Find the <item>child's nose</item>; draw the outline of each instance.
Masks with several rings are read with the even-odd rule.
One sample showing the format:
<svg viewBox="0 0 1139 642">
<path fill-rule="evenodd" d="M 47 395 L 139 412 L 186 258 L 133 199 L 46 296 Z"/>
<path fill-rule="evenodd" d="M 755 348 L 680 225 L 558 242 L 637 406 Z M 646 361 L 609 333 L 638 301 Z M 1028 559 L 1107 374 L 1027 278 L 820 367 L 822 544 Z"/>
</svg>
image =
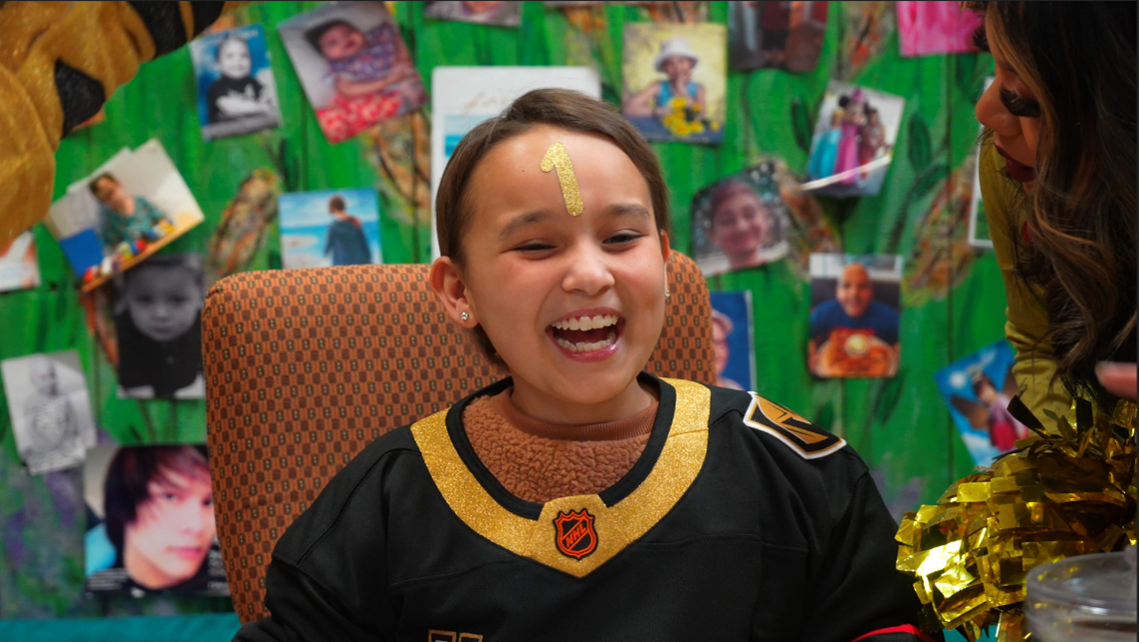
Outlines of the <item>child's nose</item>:
<svg viewBox="0 0 1139 642">
<path fill-rule="evenodd" d="M 615 280 L 607 262 L 607 256 L 601 248 L 585 247 L 568 253 L 567 258 L 569 263 L 563 281 L 563 288 L 570 292 L 579 292 L 588 296 L 594 296 L 606 290 L 614 284 Z"/>
</svg>

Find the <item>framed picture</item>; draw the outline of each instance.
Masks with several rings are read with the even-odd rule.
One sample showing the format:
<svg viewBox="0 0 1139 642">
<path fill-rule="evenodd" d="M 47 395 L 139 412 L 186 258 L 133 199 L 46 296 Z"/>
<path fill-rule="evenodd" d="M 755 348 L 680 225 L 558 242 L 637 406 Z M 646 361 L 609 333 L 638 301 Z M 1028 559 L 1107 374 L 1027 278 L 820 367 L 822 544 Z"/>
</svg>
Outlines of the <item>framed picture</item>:
<svg viewBox="0 0 1139 642">
<path fill-rule="evenodd" d="M 97 268 L 106 261 L 114 264 L 114 272 L 121 272 L 138 264 L 204 220 L 202 211 L 178 170 L 157 140 L 151 140 L 133 151 L 123 149 L 88 176 L 70 185 L 64 196 L 52 204 L 45 223 L 60 244 L 76 275 L 82 277 L 92 268 Z M 109 269 L 87 286 L 96 286 L 111 277 Z"/>
<path fill-rule="evenodd" d="M 905 101 L 902 97 L 832 80 L 828 85 L 821 105 L 809 156 L 806 181 L 802 189 L 837 197 L 873 195 L 879 192 L 890 164 Z"/>
<path fill-rule="evenodd" d="M 517 2 L 495 1 L 437 1 L 424 2 L 424 16 L 431 18 L 514 27 L 519 26 L 521 5 Z"/>
<path fill-rule="evenodd" d="M 810 258 L 811 308 L 809 319 L 808 370 L 814 375 L 825 378 L 886 378 L 895 376 L 898 367 L 900 318 L 900 284 L 902 273 L 902 257 L 894 255 L 877 255 L 859 256 L 839 254 L 812 254 Z"/>
<path fill-rule="evenodd" d="M 718 143 L 722 140 L 725 111 L 726 67 L 726 29 L 724 25 L 711 23 L 678 24 L 660 23 L 626 23 L 624 30 L 624 53 L 622 69 L 625 81 L 622 105 L 623 114 L 651 141 L 681 141 L 695 143 Z"/>
<path fill-rule="evenodd" d="M 204 398 L 202 347 L 201 312 L 206 295 L 201 256 L 188 254 L 161 254 L 129 271 L 117 280 L 114 307 L 114 319 L 119 351 L 118 373 L 120 398 Z"/>
<path fill-rule="evenodd" d="M 983 12 L 962 8 L 959 2 L 951 0 L 917 1 L 895 1 L 901 56 L 906 57 L 974 52 L 978 51 L 972 38 L 983 22 Z"/>
<path fill-rule="evenodd" d="M 330 143 L 341 142 L 382 121 L 411 112 L 425 103 L 427 96 L 417 70 L 397 26 L 383 3 L 356 1 L 325 4 L 280 23 L 278 29 L 322 131 Z"/>
<path fill-rule="evenodd" d="M 985 211 L 981 193 L 979 174 L 980 164 L 980 148 L 978 148 L 973 178 L 973 188 L 972 199 L 969 216 L 968 231 L 968 242 L 971 247 L 982 249 L 993 249 L 993 243 Z M 988 90 L 995 77 L 986 77 L 984 84 L 984 90 Z"/>
<path fill-rule="evenodd" d="M 0 292 L 14 290 L 33 288 L 40 284 L 40 277 L 34 235 L 30 230 L 19 235 L 4 247 L 0 247 Z"/>
<path fill-rule="evenodd" d="M 815 69 L 818 63 L 826 27 L 829 3 L 825 1 L 792 2 L 786 1 L 733 1 L 728 3 L 729 14 L 728 23 L 729 66 L 733 69 L 748 70 L 764 68 L 776 68 L 794 72 L 806 72 Z"/>
<path fill-rule="evenodd" d="M 752 316 L 752 302 L 750 289 L 740 291 L 722 291 L 710 293 L 713 318 L 713 334 L 715 353 L 715 364 L 717 375 L 717 385 L 733 389 L 754 391 L 756 387 L 755 355 Z"/>
<path fill-rule="evenodd" d="M 265 35 L 260 24 L 204 35 L 189 44 L 196 77 L 198 110 L 203 139 L 210 139 L 251 133 L 281 126 L 281 118 Z"/>
<path fill-rule="evenodd" d="M 84 461 L 87 448 L 95 446 L 95 429 L 84 376 L 77 351 L 39 354 L 5 360 L 0 365 L 18 454 L 30 474 L 35 475 L 75 467 Z"/>
<path fill-rule="evenodd" d="M 91 450 L 83 470 L 85 502 L 87 506 L 88 522 L 85 538 L 85 566 L 86 590 L 91 594 L 122 594 L 137 597 L 162 593 L 225 596 L 229 593 L 217 538 L 208 453 L 205 444 L 176 444 L 135 446 L 99 445 Z"/>
<path fill-rule="evenodd" d="M 1002 339 L 937 371 L 934 376 L 938 388 L 976 465 L 990 465 L 994 457 L 1015 448 L 1015 441 L 1029 437 L 1030 431 L 1007 411 L 1009 402 L 1019 391 L 1011 370 L 1014 363 L 1014 354 L 1007 341 Z"/>
<path fill-rule="evenodd" d="M 788 235 L 790 228 L 788 205 L 783 201 L 775 161 L 765 161 L 753 167 L 706 186 L 694 195 L 692 209 L 692 233 L 694 258 L 706 276 L 761 266 L 786 257 L 789 250 Z"/>
<path fill-rule="evenodd" d="M 375 190 L 368 188 L 345 189 L 282 194 L 278 202 L 280 224 L 283 267 L 287 269 L 382 263 L 380 240 L 378 198 Z"/>
</svg>

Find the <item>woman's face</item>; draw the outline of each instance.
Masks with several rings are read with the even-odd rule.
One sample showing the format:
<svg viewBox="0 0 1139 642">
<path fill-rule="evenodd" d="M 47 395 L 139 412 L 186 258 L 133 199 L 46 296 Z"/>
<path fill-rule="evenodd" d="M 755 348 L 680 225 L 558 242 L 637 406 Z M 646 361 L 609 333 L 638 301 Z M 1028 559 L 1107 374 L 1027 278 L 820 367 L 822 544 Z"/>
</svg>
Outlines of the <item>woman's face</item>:
<svg viewBox="0 0 1139 642">
<path fill-rule="evenodd" d="M 655 347 L 664 323 L 667 241 L 657 230 L 649 186 L 629 157 L 611 141 L 600 136 L 541 126 L 497 144 L 476 166 L 468 186 L 472 220 L 462 242 L 467 254 L 461 277 L 463 307 L 481 325 L 514 377 L 514 404 L 532 416 L 580 424 L 614 410 L 625 409 L 640 391 L 635 381 Z M 569 215 L 556 171 L 544 172 L 539 167 L 548 149 L 557 141 L 565 144 L 585 210 L 578 216 Z M 438 268 L 450 259 L 439 259 Z"/>
<path fill-rule="evenodd" d="M 198 571 L 208 555 L 216 535 L 211 485 L 207 471 L 191 476 L 167 469 L 162 471 L 162 475 L 148 483 L 149 497 L 137 507 L 135 520 L 124 527 L 124 560 L 131 579 L 148 588 L 157 589 L 170 587 L 192 578 Z"/>
<path fill-rule="evenodd" d="M 233 37 L 221 43 L 218 58 L 219 71 L 227 77 L 233 79 L 239 79 L 249 76 L 251 69 L 251 60 L 248 45 L 244 42 Z"/>
<path fill-rule="evenodd" d="M 985 24 L 989 39 L 989 47 L 995 62 L 995 79 L 977 103 L 975 113 L 978 120 L 993 132 L 993 142 L 1001 156 L 1005 158 L 1007 171 L 1013 179 L 1030 185 L 1035 177 L 1036 155 L 1039 138 L 1040 108 L 1035 96 L 1010 64 L 1007 55 L 1007 45 L 995 36 L 999 31 L 990 28 L 997 16 L 991 11 L 986 14 Z"/>
<path fill-rule="evenodd" d="M 729 257 L 733 262 L 752 259 L 764 244 L 770 229 L 770 217 L 768 211 L 754 192 L 749 190 L 738 192 L 724 200 L 712 215 L 711 238 Z"/>
</svg>

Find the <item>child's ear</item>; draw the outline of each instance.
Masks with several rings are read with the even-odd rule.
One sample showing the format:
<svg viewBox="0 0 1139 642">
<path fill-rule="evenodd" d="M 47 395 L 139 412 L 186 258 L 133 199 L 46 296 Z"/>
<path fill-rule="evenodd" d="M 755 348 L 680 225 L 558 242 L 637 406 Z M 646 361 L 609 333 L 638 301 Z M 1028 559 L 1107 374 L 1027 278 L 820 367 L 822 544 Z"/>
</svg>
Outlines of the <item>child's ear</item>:
<svg viewBox="0 0 1139 642">
<path fill-rule="evenodd" d="M 440 301 L 451 320 L 462 327 L 469 329 L 475 327 L 478 323 L 467 296 L 466 286 L 458 267 L 450 257 L 440 257 L 433 262 L 430 269 L 429 278 L 432 289 Z"/>
</svg>

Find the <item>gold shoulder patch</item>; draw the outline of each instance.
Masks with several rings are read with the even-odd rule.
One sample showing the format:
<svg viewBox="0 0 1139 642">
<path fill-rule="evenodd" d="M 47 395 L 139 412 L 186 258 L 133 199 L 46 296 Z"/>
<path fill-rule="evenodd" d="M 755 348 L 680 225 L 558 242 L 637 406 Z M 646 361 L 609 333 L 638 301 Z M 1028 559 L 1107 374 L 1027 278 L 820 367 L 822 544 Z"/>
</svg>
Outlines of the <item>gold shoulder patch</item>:
<svg viewBox="0 0 1139 642">
<path fill-rule="evenodd" d="M 761 397 L 751 391 L 752 400 L 744 416 L 744 423 L 750 427 L 767 433 L 777 438 L 792 449 L 798 455 L 806 459 L 813 459 L 826 456 L 842 448 L 847 442 L 836 436 L 819 430 L 804 418 L 785 407 Z"/>
</svg>

